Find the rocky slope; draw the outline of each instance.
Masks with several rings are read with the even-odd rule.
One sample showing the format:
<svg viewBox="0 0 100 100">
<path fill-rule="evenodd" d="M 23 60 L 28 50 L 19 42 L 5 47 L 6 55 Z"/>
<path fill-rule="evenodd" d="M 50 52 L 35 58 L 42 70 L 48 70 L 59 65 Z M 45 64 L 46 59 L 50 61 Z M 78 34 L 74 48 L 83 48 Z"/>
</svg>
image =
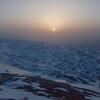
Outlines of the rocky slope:
<svg viewBox="0 0 100 100">
<path fill-rule="evenodd" d="M 75 98 L 78 100 L 85 100 L 85 99 L 82 93 L 77 90 L 73 87 L 69 85 L 64 83 L 58 82 L 51 80 L 46 79 L 39 76 L 34 76 L 30 73 L 26 71 L 15 68 L 5 65 L 0 65 L 0 100 L 38 100 L 38 98 L 40 98 L 39 100 L 50 100 L 52 99 L 57 100 L 55 99 L 63 100 L 61 99 L 66 100 L 73 100 Z"/>
<path fill-rule="evenodd" d="M 32 73 L 16 68 L 14 68 L 10 66 L 5 65 L 1 64 L 3 65 L 0 65 L 0 100 L 91 100 L 88 98 L 97 98 L 95 99 L 90 99 L 93 100 L 99 100 L 100 96 L 100 92 L 96 90 L 97 91 L 93 90 L 83 87 L 85 88 L 81 87 L 72 85 L 73 84 L 66 83 L 59 81 L 59 82 L 55 80 L 50 80 L 40 76 L 36 76 L 32 75 Z"/>
</svg>

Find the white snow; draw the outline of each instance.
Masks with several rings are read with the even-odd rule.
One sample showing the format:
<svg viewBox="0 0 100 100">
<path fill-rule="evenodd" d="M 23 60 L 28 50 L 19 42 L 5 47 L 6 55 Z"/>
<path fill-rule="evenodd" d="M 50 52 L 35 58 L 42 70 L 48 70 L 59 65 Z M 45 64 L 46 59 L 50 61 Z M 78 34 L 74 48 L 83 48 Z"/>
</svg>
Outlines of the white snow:
<svg viewBox="0 0 100 100">
<path fill-rule="evenodd" d="M 32 73 L 21 69 L 17 68 L 16 67 L 4 64 L 0 64 L 0 73 L 8 73 L 13 74 L 26 75 L 30 75 L 28 76 L 32 75 Z"/>
<path fill-rule="evenodd" d="M 97 86 L 93 86 L 82 84 L 77 84 L 79 83 L 75 84 L 70 84 L 73 86 L 79 88 L 85 89 L 93 91 L 100 93 L 100 88 Z"/>
<path fill-rule="evenodd" d="M 2 64 L 0 63 L 0 73 L 8 73 L 12 74 L 25 75 L 29 76 L 34 75 L 30 72 L 22 70 L 24 68 L 28 69 L 34 73 L 35 76 L 35 71 L 39 75 L 45 78 L 69 84 L 74 87 L 79 88 L 85 89 L 93 91 L 100 93 L 100 89 L 97 84 L 92 85 L 91 83 L 91 79 L 97 81 L 96 76 L 99 76 L 100 74 L 100 61 L 99 63 L 100 57 L 100 49 L 96 49 L 76 47 L 68 48 L 65 46 L 57 47 L 52 45 L 42 46 L 41 44 L 35 45 L 33 42 L 33 45 L 32 45 L 28 43 L 21 43 L 17 41 L 16 42 L 14 41 L 8 42 L 10 41 L 0 41 L 0 62 L 4 63 L 6 63 L 7 64 Z M 43 97 L 38 96 L 34 96 L 31 93 L 19 90 L 13 89 L 10 88 L 12 87 L 25 85 L 29 85 L 21 81 L 16 81 L 14 82 L 9 82 L 5 85 L 9 85 L 8 86 L 0 85 L 0 87 L 2 90 L 0 92 L 0 98 L 4 97 L 5 98 L 12 98 L 10 97 L 16 98 L 19 100 L 27 96 L 29 99 L 27 100 L 50 100 L 50 99 Z M 81 84 L 83 83 L 79 80 L 75 83 L 76 82 L 72 81 L 73 83 L 66 82 L 66 78 L 63 78 L 63 75 L 71 76 L 72 78 L 79 79 L 83 79 L 91 85 Z M 87 97 L 90 98 L 92 100 L 100 100 L 100 97 L 90 96 L 92 97 Z M 14 64 L 16 64 L 15 63 L 20 65 L 22 69 L 17 68 L 15 68 L 20 66 L 13 67 L 15 66 L 9 66 Z M 43 88 L 39 88 L 39 84 L 34 84 L 33 82 L 32 86 L 36 88 L 42 89 Z M 57 78 L 60 80 L 56 80 L 56 76 L 58 75 L 61 77 Z M 59 89 L 66 90 L 62 88 L 61 88 L 57 88 Z M 10 87 L 10 84 L 11 85 L 13 86 Z M 24 58 L 27 57 L 27 59 Z M 15 58 L 17 57 L 18 59 Z"/>
<path fill-rule="evenodd" d="M 5 84 L 6 86 L 11 88 L 15 88 L 27 85 L 29 85 L 29 84 L 20 80 L 16 80 L 18 81 L 7 81 Z"/>
<path fill-rule="evenodd" d="M 51 100 L 51 99 L 44 97 L 40 96 L 36 96 L 31 93 L 27 92 L 21 90 L 11 89 L 2 85 L 0 85 L 0 89 L 2 89 L 0 92 L 0 99 L 4 98 L 2 99 L 6 98 L 4 99 L 10 98 L 18 100 L 24 100 L 25 97 L 29 98 L 27 99 L 30 100 Z"/>
<path fill-rule="evenodd" d="M 62 80 L 55 80 L 56 82 L 60 82 L 69 84 L 74 87 L 79 88 L 86 89 L 100 93 L 100 89 L 97 84 L 91 85 L 84 84 L 80 83 L 75 83 L 75 84 L 67 82 L 68 81 Z"/>
<path fill-rule="evenodd" d="M 4 85 L 0 85 L 0 99 L 13 99 L 20 100 L 24 100 L 24 98 L 27 98 L 29 100 L 53 100 L 51 99 L 46 97 L 38 96 L 37 96 L 30 92 L 27 92 L 23 90 L 13 89 L 18 86 L 29 85 L 28 83 L 22 82 L 22 81 L 20 78 L 19 80 L 10 82 L 8 80 Z M 25 71 L 18 68 L 15 68 L 15 67 L 3 64 L 0 64 L 0 73 L 8 73 L 12 74 L 25 75 L 29 75 L 27 76 L 33 75 L 31 72 Z M 38 84 L 34 84 L 33 87 L 36 86 L 38 86 Z"/>
<path fill-rule="evenodd" d="M 92 100 L 100 100 L 100 97 L 95 97 L 91 96 L 93 97 L 87 97 L 87 99 Z"/>
</svg>

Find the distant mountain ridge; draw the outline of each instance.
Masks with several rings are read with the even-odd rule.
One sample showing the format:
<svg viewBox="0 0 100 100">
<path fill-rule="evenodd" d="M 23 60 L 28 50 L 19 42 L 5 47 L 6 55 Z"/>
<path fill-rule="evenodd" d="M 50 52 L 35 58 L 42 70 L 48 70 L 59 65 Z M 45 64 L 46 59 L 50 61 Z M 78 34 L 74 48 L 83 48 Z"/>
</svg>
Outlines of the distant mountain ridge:
<svg viewBox="0 0 100 100">
<path fill-rule="evenodd" d="M 100 49 L 98 48 L 91 48 L 75 46 L 69 46 L 69 47 L 65 45 L 55 45 L 36 42 L 28 42 L 15 40 L 5 39 L 0 39 L 0 62 L 10 65 L 18 67 L 23 69 L 28 70 L 35 74 L 41 75 L 41 74 L 46 76 L 48 77 L 60 79 L 71 82 L 79 82 L 86 84 L 95 83 L 98 81 L 100 81 Z"/>
</svg>

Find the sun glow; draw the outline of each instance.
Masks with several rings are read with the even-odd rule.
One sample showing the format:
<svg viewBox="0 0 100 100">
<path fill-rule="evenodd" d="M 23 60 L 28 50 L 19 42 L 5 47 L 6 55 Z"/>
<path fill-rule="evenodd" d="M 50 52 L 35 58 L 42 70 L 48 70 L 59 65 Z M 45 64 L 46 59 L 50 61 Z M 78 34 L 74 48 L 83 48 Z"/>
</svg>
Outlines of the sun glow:
<svg viewBox="0 0 100 100">
<path fill-rule="evenodd" d="M 52 31 L 55 32 L 57 30 L 54 28 L 52 28 Z"/>
<path fill-rule="evenodd" d="M 53 13 L 51 12 L 47 13 L 47 11 L 41 19 L 41 24 L 42 22 L 45 29 L 49 29 L 49 31 L 53 32 L 61 30 L 64 28 L 65 24 L 64 25 L 65 21 L 63 17 L 62 17 L 60 13 L 55 12 Z"/>
</svg>

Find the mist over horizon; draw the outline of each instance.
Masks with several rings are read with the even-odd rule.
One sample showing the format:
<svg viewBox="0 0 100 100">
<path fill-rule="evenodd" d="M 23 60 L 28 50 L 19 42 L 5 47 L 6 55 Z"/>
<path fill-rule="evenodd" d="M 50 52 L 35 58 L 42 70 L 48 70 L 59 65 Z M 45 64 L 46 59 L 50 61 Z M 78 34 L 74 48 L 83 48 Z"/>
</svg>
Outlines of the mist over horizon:
<svg viewBox="0 0 100 100">
<path fill-rule="evenodd" d="M 38 1 L 32 0 L 28 0 L 30 1 L 24 0 L 8 0 L 10 1 L 5 0 L 1 0 L 0 3 L 0 37 L 13 38 L 19 39 L 34 40 L 42 41 L 61 42 L 65 42 L 80 41 L 78 42 L 87 41 L 94 41 L 99 40 L 100 36 L 100 11 L 99 13 L 100 5 L 100 1 L 98 0 L 83 0 L 85 1 L 79 0 L 36 0 Z"/>
</svg>

